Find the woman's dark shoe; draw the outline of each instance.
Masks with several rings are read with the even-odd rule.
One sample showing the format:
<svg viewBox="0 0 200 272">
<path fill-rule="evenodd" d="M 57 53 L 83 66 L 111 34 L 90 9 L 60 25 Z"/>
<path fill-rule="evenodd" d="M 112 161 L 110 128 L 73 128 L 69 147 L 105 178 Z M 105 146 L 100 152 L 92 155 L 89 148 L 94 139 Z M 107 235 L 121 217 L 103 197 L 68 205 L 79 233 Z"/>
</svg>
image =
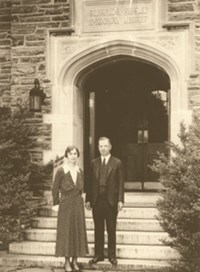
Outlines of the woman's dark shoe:
<svg viewBox="0 0 200 272">
<path fill-rule="evenodd" d="M 70 265 L 66 265 L 64 266 L 65 272 L 72 272 L 73 271 L 71 266 Z"/>
<path fill-rule="evenodd" d="M 80 269 L 77 263 L 76 264 L 72 263 L 71 264 L 72 270 L 73 272 L 77 272 L 81 270 Z"/>
</svg>

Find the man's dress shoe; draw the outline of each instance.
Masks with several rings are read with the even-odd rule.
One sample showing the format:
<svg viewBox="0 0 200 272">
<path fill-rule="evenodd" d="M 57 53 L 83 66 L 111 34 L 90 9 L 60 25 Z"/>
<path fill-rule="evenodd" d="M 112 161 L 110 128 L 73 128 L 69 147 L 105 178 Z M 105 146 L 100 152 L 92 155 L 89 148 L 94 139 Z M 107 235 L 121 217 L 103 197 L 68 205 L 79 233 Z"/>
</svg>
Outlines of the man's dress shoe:
<svg viewBox="0 0 200 272">
<path fill-rule="evenodd" d="M 117 265 L 117 260 L 114 258 L 109 258 L 110 263 L 113 265 Z"/>
<path fill-rule="evenodd" d="M 102 257 L 95 257 L 89 261 L 89 264 L 96 264 L 96 263 L 104 260 L 104 258 Z"/>
</svg>

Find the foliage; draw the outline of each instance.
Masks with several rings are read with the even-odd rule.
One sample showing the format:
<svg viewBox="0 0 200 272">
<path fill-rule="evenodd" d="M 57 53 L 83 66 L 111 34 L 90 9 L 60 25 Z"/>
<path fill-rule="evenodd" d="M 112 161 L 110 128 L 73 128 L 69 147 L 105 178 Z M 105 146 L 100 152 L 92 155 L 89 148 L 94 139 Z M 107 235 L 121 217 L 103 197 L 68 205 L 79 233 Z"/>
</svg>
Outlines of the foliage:
<svg viewBox="0 0 200 272">
<path fill-rule="evenodd" d="M 5 216 L 0 216 L 0 239 L 4 246 L 5 247 L 7 247 L 9 242 L 12 241 L 18 241 L 22 239 L 22 231 L 20 221 L 18 217 L 16 216 L 7 215 Z"/>
<path fill-rule="evenodd" d="M 20 219 L 20 215 L 26 208 L 26 201 L 29 196 L 28 183 L 32 165 L 29 149 L 33 147 L 34 143 L 30 139 L 31 135 L 36 134 L 35 128 L 29 125 L 27 121 L 29 114 L 25 109 L 20 107 L 13 112 L 8 112 L 0 114 L 0 191 L 0 238 L 6 245 L 11 240 L 16 240 L 21 236 Z"/>
<path fill-rule="evenodd" d="M 169 234 L 170 239 L 164 241 L 165 244 L 174 248 L 179 252 L 181 257 L 179 262 L 174 266 L 173 271 L 190 272 L 200 272 L 200 121 L 198 117 L 194 117 L 193 125 L 190 128 L 188 133 L 183 123 L 181 125 L 179 137 L 181 145 L 177 145 L 171 142 L 168 146 L 170 157 L 165 155 L 161 154 L 158 160 L 154 162 L 153 170 L 159 173 L 161 182 L 164 186 L 166 190 L 163 190 L 162 197 L 158 202 L 159 217 L 158 217 L 163 228 Z"/>
<path fill-rule="evenodd" d="M 51 190 L 52 182 L 53 175 L 54 161 L 51 160 L 49 163 L 45 164 L 36 163 L 32 164 L 30 177 L 29 180 L 29 186 L 30 190 L 35 194 L 33 195 L 41 196 L 45 190 Z"/>
</svg>

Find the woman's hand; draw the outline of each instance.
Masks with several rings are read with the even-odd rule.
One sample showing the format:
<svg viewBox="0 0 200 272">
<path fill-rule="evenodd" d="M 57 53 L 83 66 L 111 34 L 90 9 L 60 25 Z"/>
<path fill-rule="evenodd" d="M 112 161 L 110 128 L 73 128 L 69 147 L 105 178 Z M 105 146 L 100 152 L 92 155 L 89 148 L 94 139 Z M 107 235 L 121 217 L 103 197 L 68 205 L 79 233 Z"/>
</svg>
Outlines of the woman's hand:
<svg viewBox="0 0 200 272">
<path fill-rule="evenodd" d="M 85 205 L 85 206 L 87 210 L 91 210 L 90 202 L 86 202 Z"/>
<path fill-rule="evenodd" d="M 121 211 L 123 208 L 123 204 L 120 200 L 120 202 L 118 202 L 118 211 Z"/>
</svg>

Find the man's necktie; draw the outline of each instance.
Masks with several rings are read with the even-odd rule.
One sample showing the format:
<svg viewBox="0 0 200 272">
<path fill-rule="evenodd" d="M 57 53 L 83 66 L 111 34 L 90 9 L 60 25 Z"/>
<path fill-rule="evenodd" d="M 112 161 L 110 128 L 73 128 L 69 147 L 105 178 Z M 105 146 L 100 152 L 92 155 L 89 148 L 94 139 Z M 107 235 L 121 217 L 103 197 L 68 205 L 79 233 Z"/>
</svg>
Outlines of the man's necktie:
<svg viewBox="0 0 200 272">
<path fill-rule="evenodd" d="M 106 184 L 106 171 L 107 173 L 106 165 L 106 161 L 104 157 L 102 164 L 101 165 L 100 171 L 99 184 L 101 186 L 105 186 Z"/>
</svg>

